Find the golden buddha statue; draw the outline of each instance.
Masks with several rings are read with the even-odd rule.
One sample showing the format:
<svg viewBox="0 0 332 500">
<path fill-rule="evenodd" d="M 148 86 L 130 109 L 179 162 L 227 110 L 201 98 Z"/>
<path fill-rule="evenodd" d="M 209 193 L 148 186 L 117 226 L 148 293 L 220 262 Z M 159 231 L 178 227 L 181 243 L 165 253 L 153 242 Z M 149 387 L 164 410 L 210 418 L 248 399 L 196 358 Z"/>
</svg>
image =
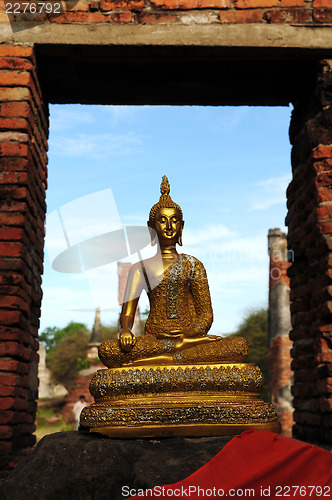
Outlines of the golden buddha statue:
<svg viewBox="0 0 332 500">
<path fill-rule="evenodd" d="M 132 266 L 129 273 L 120 320 L 121 331 L 119 341 L 107 341 L 99 346 L 99 357 L 108 368 L 133 365 L 158 364 L 202 363 L 230 361 L 241 362 L 245 360 L 249 352 L 249 347 L 246 341 L 239 337 L 224 338 L 207 335 L 213 320 L 213 314 L 207 277 L 203 264 L 192 256 L 177 253 L 176 244 L 182 245 L 182 232 L 184 224 L 181 208 L 169 196 L 170 187 L 165 175 L 161 185 L 161 196 L 159 202 L 151 208 L 148 225 L 152 235 L 152 244 L 157 244 L 157 252 L 155 256 Z M 144 288 L 147 293 L 150 304 L 150 311 L 145 327 L 145 334 L 141 337 L 136 338 L 131 331 L 139 298 Z"/>
<path fill-rule="evenodd" d="M 262 384 L 262 377 L 258 366 L 244 363 L 249 351 L 248 342 L 240 337 L 222 337 L 207 335 L 213 320 L 213 314 L 206 272 L 202 263 L 194 257 L 176 252 L 176 244 L 182 245 L 183 217 L 181 208 L 171 199 L 169 181 L 163 176 L 160 200 L 151 209 L 148 223 L 152 244 L 157 246 L 156 256 L 133 264 L 129 272 L 121 314 L 119 340 L 106 341 L 99 346 L 99 357 L 109 370 L 99 370 L 94 376 L 90 385 L 90 391 L 96 402 L 83 410 L 81 417 L 81 428 L 119 437 L 137 437 L 183 435 L 211 435 L 235 433 L 239 430 L 256 428 L 279 431 L 279 426 L 273 405 L 257 400 Z M 139 298 L 145 288 L 151 305 L 143 336 L 136 338 L 131 331 Z"/>
</svg>

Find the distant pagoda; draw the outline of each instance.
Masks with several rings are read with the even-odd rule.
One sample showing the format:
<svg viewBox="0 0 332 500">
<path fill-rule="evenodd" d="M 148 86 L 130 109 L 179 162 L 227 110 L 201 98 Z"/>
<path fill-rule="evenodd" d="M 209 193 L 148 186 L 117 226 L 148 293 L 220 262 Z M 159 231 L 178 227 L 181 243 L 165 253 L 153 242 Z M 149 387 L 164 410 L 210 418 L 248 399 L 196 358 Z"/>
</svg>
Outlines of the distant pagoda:
<svg viewBox="0 0 332 500">
<path fill-rule="evenodd" d="M 93 360 L 97 358 L 98 356 L 98 349 L 99 345 L 103 342 L 102 336 L 102 332 L 100 318 L 100 308 L 98 307 L 97 306 L 96 310 L 94 323 L 90 339 L 88 346 L 88 349 L 87 356 L 89 360 Z"/>
</svg>

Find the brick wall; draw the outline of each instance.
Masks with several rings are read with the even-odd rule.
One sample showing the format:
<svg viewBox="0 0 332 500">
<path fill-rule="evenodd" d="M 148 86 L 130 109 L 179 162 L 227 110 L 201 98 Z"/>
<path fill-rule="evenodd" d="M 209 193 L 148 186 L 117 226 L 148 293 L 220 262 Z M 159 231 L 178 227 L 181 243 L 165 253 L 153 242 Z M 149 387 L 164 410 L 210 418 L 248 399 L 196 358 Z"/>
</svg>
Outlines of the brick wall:
<svg viewBox="0 0 332 500">
<path fill-rule="evenodd" d="M 0 356 L 0 468 L 13 466 L 13 456 L 18 457 L 34 443 L 33 433 L 37 390 L 37 334 L 40 310 L 46 177 L 47 124 L 47 110 L 42 101 L 33 49 L 27 42 L 24 46 L 0 44 L 0 271 L 0 315 L 1 333 Z M 293 145 L 292 159 L 294 178 L 289 189 L 289 243 L 295 253 L 295 260 L 290 271 L 292 293 L 293 353 L 296 436 L 331 441 L 332 380 L 331 335 L 332 287 L 331 278 L 331 195 L 329 190 L 332 155 L 331 118 L 329 103 L 331 83 L 331 68 L 326 64 L 320 73 L 314 99 L 312 89 L 296 102 L 290 134 Z M 5 14 L 5 1 L 0 0 L 0 23 L 16 22 L 84 23 L 89 25 L 110 23 L 135 24 L 162 24 L 170 26 L 169 44 L 172 44 L 171 25 L 210 25 L 254 23 L 265 25 L 278 23 L 322 26 L 332 22 L 331 0 L 98 0 L 71 2 L 61 2 L 63 14 Z M 62 102 L 66 102 L 66 83 L 63 82 Z M 25 27 L 20 24 L 16 36 Z M 29 29 L 25 39 L 29 40 Z"/>
<path fill-rule="evenodd" d="M 292 329 L 290 337 L 294 342 L 292 367 L 294 371 L 294 435 L 300 438 L 326 444 L 332 444 L 332 274 L 331 270 L 332 258 L 332 193 L 331 189 L 332 169 L 332 109 L 331 104 L 332 72 L 331 61 L 322 61 L 315 88 L 308 88 L 294 105 L 290 131 L 290 137 L 292 145 L 292 159 L 293 179 L 288 189 L 288 202 L 289 212 L 286 221 L 288 225 L 288 245 L 294 252 L 294 261 L 289 269 L 291 292 Z"/>
<path fill-rule="evenodd" d="M 174 23 L 187 24 L 195 23 L 204 24 L 219 23 L 226 24 L 263 23 L 314 24 L 318 25 L 332 23 L 332 13 L 331 0 L 99 0 L 81 0 L 77 2 L 67 1 L 62 3 L 62 14 L 49 14 L 45 12 L 37 14 L 24 14 L 24 21 L 49 21 L 53 23 L 107 23 L 170 24 Z M 1 0 L 0 5 L 0 22 L 7 22 L 8 18 L 5 12 L 5 2 Z M 9 14 L 11 22 L 18 20 L 19 14 Z"/>
<path fill-rule="evenodd" d="M 41 295 L 41 275 L 43 268 L 43 250 L 47 151 L 47 135 L 48 125 L 35 68 L 34 50 L 30 47 L 0 45 L 0 326 L 0 468 L 12 467 L 20 456 L 36 442 L 33 434 L 38 388 L 37 370 L 38 366 L 38 346 L 37 337 L 39 322 Z"/>
</svg>

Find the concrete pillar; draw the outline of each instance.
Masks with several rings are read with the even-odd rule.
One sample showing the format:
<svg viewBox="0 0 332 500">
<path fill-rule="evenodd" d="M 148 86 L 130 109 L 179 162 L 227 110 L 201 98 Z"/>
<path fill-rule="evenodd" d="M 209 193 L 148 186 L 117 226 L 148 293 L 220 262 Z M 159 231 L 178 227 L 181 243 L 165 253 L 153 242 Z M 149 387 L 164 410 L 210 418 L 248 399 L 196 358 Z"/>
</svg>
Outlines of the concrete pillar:
<svg viewBox="0 0 332 500">
<path fill-rule="evenodd" d="M 289 279 L 287 275 L 287 270 L 289 266 L 287 255 L 287 236 L 278 229 L 270 229 L 268 235 L 268 248 L 270 260 L 269 273 L 269 391 L 271 396 L 271 400 L 275 405 L 282 428 L 282 434 L 288 437 L 292 435 L 293 415 L 291 388 L 293 378 L 291 368 L 291 360 L 290 351 L 292 347 L 292 343 L 288 336 L 291 329 L 290 313 L 289 286 Z"/>
</svg>

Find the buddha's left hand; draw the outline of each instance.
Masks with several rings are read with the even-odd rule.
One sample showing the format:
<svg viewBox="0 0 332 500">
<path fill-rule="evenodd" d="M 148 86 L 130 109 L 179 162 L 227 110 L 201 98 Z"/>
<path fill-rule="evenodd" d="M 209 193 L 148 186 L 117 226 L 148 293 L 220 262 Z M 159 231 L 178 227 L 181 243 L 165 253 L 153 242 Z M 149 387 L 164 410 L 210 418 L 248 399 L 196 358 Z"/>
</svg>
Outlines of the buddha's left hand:
<svg viewBox="0 0 332 500">
<path fill-rule="evenodd" d="M 205 333 L 203 330 L 201 325 L 194 325 L 194 326 L 187 330 L 182 330 L 178 329 L 170 330 L 169 334 L 170 333 L 172 337 L 182 337 L 187 338 L 200 337 L 205 335 Z"/>
<path fill-rule="evenodd" d="M 203 329 L 201 325 L 195 325 L 192 327 L 187 331 L 182 334 L 184 335 L 182 336 L 191 338 L 194 337 L 200 337 L 205 335 L 205 331 Z"/>
</svg>

